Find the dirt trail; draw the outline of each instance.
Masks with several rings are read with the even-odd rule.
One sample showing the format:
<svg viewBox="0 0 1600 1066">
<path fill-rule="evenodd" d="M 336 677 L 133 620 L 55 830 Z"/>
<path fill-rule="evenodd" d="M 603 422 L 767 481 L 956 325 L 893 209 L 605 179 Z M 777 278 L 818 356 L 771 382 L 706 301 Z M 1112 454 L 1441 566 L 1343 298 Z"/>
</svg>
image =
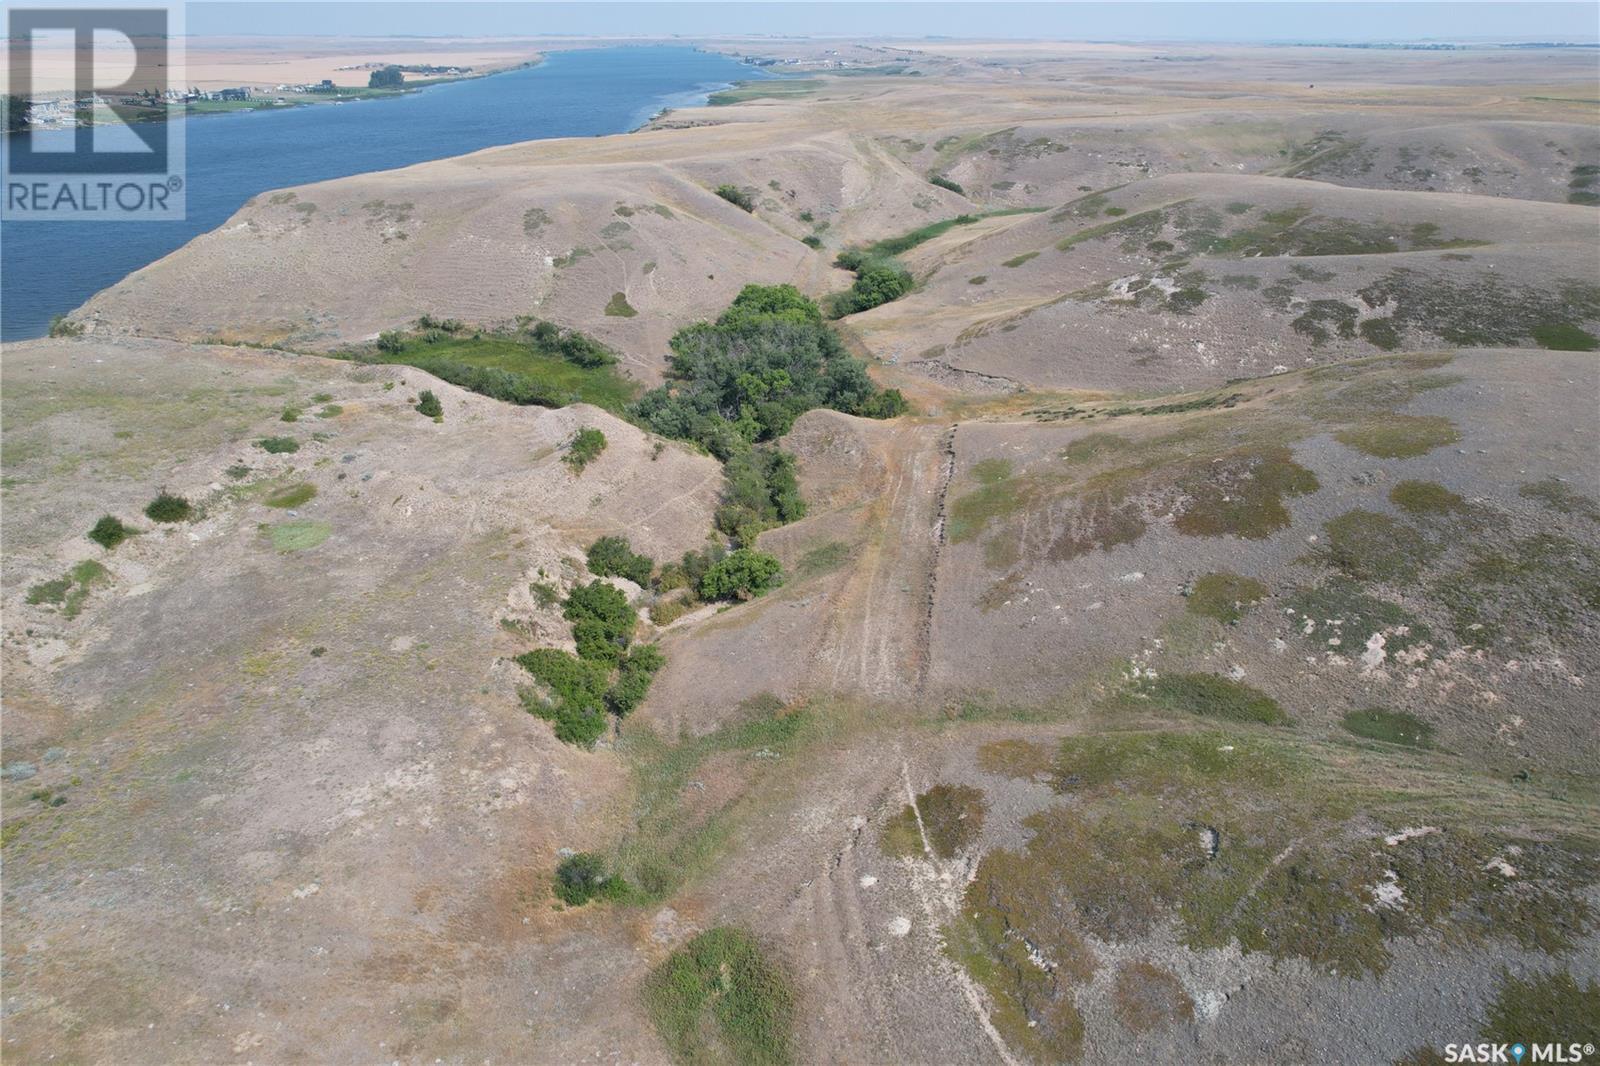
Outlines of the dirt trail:
<svg viewBox="0 0 1600 1066">
<path fill-rule="evenodd" d="M 813 674 L 834 691 L 854 689 L 873 697 L 908 700 L 919 694 L 927 672 L 931 585 L 940 536 L 943 492 L 948 480 L 948 456 L 940 428 L 928 425 L 873 441 L 881 471 L 879 483 L 864 487 L 863 495 L 869 500 L 864 522 L 869 531 L 853 577 L 835 601 Z"/>
</svg>

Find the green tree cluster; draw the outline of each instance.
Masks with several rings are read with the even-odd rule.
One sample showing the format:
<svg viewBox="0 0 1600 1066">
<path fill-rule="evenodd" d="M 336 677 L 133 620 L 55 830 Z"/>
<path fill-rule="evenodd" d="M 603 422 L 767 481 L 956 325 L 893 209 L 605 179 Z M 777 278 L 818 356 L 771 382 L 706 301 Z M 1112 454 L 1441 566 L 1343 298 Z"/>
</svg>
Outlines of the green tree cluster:
<svg viewBox="0 0 1600 1066">
<path fill-rule="evenodd" d="M 395 65 L 387 65 L 379 69 L 372 71 L 369 77 L 369 88 L 398 88 L 404 85 L 404 77 L 400 67 Z"/>
<path fill-rule="evenodd" d="M 909 292 L 914 283 L 911 273 L 895 259 L 873 257 L 859 250 L 845 250 L 836 257 L 835 265 L 855 272 L 856 278 L 850 289 L 834 296 L 830 304 L 830 316 L 837 318 L 867 310 L 895 300 Z"/>
<path fill-rule="evenodd" d="M 879 390 L 861 361 L 850 356 L 814 302 L 789 285 L 748 285 L 714 323 L 697 323 L 672 337 L 667 384 L 644 394 L 629 410 L 635 420 L 665 437 L 696 442 L 728 465 L 729 491 L 725 507 L 719 513 L 718 528 L 744 545 L 763 528 L 800 518 L 804 511 L 791 458 L 761 447 L 786 434 L 802 413 L 819 406 L 870 417 L 889 417 L 905 412 L 905 399 L 895 390 Z"/>
<path fill-rule="evenodd" d="M 759 596 L 782 583 L 781 566 L 775 556 L 741 547 L 710 568 L 701 579 L 699 588 L 701 597 L 707 600 L 747 600 Z"/>
<path fill-rule="evenodd" d="M 596 540 L 587 550 L 587 564 L 590 572 L 598 576 L 620 576 L 642 587 L 648 586 L 654 568 L 654 562 L 650 557 L 633 552 L 627 538 L 616 536 L 607 536 Z"/>
<path fill-rule="evenodd" d="M 721 184 L 714 189 L 715 194 L 721 198 L 747 212 L 753 212 L 755 204 L 749 194 L 739 187 L 732 184 Z"/>
</svg>

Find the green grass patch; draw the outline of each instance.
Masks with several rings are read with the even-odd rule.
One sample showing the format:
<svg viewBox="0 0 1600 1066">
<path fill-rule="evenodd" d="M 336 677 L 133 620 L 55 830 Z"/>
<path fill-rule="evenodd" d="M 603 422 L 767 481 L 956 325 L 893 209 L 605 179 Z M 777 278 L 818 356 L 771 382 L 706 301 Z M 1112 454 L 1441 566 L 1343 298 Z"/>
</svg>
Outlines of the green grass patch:
<svg viewBox="0 0 1600 1066">
<path fill-rule="evenodd" d="M 563 354 L 560 346 L 566 339 L 541 342 L 536 334 L 517 332 L 506 333 L 432 331 L 422 335 L 395 336 L 394 350 L 343 354 L 347 357 L 371 362 L 410 365 L 458 386 L 508 403 L 556 407 L 582 401 L 619 414 L 637 395 L 641 386 L 618 373 L 612 361 L 579 353 L 583 363 Z"/>
<path fill-rule="evenodd" d="M 1546 322 L 1535 326 L 1532 331 L 1533 339 L 1539 346 L 1547 349 L 1563 351 L 1594 351 L 1600 348 L 1600 338 L 1569 322 Z"/>
<path fill-rule="evenodd" d="M 280 489 L 267 496 L 263 501 L 266 506 L 277 508 L 294 508 L 306 503 L 317 495 L 317 490 L 315 486 L 309 483 L 301 483 Z"/>
<path fill-rule="evenodd" d="M 1267 595 L 1267 588 L 1263 583 L 1255 579 L 1228 572 L 1212 572 L 1199 577 L 1191 584 L 1185 604 L 1188 611 L 1231 625 L 1237 622 Z"/>
<path fill-rule="evenodd" d="M 1141 685 L 1139 691 L 1161 706 L 1177 711 L 1226 721 L 1277 725 L 1288 725 L 1289 718 L 1272 698 L 1248 685 L 1218 675 L 1189 674 L 1164 675 Z"/>
<path fill-rule="evenodd" d="M 29 588 L 25 601 L 30 605 L 50 604 L 59 606 L 63 617 L 70 619 L 77 617 L 81 612 L 93 588 L 109 580 L 110 572 L 98 561 L 86 560 L 76 564 L 62 577 L 39 583 Z"/>
<path fill-rule="evenodd" d="M 1565 969 L 1549 973 L 1518 976 L 1504 971 L 1495 999 L 1489 1006 L 1480 1033 L 1486 1039 L 1499 1043 L 1574 1045 L 1600 1045 L 1600 984 L 1592 979 L 1580 983 Z"/>
<path fill-rule="evenodd" d="M 1338 441 L 1367 455 L 1380 458 L 1409 458 L 1424 455 L 1438 448 L 1459 442 L 1462 437 L 1451 420 L 1442 416 L 1416 416 L 1390 413 L 1383 418 L 1362 423 L 1337 431 L 1334 436 Z"/>
<path fill-rule="evenodd" d="M 604 314 L 609 317 L 618 317 L 629 318 L 636 317 L 638 313 L 629 303 L 625 293 L 619 291 L 613 293 L 604 310 Z"/>
<path fill-rule="evenodd" d="M 1351 579 L 1401 585 L 1415 580 L 1423 568 L 1439 554 L 1439 549 L 1416 529 L 1383 513 L 1356 509 L 1329 520 L 1324 527 L 1325 538 L 1321 550 L 1328 563 Z"/>
<path fill-rule="evenodd" d="M 1002 262 L 1002 266 L 1008 268 L 1016 268 L 1021 266 L 1038 256 L 1040 252 L 1036 250 L 1020 254 Z"/>
<path fill-rule="evenodd" d="M 1332 646 L 1353 655 L 1359 655 L 1375 634 L 1384 634 L 1386 651 L 1391 655 L 1434 639 L 1430 629 L 1401 606 L 1368 594 L 1359 583 L 1348 578 L 1336 576 L 1315 587 L 1298 590 L 1287 599 L 1286 614 L 1302 639 L 1327 648 L 1331 639 L 1338 642 Z"/>
<path fill-rule="evenodd" d="M 1549 478 L 1537 482 L 1527 483 L 1519 487 L 1518 494 L 1524 498 L 1534 500 L 1559 513 L 1567 515 L 1579 515 L 1600 522 L 1600 503 L 1590 496 L 1575 490 L 1564 481 L 1554 478 Z"/>
<path fill-rule="evenodd" d="M 782 1066 L 795 1060 L 792 1045 L 796 1006 L 789 978 L 765 953 L 753 935 L 740 929 L 718 926 L 697 935 L 663 961 L 645 980 L 642 991 L 646 1012 L 676 1062 L 684 1064 L 738 1064 L 742 1066 Z"/>
<path fill-rule="evenodd" d="M 301 446 L 294 438 L 282 436 L 274 436 L 260 439 L 256 441 L 256 446 L 271 454 L 285 454 L 297 452 Z"/>
<path fill-rule="evenodd" d="M 776 79 L 741 82 L 729 89 L 710 94 L 707 101 L 709 106 L 727 106 L 762 99 L 786 100 L 798 98 L 814 94 L 824 83 L 818 79 Z"/>
<path fill-rule="evenodd" d="M 1438 516 L 1465 513 L 1468 509 L 1466 501 L 1459 495 L 1434 482 L 1419 480 L 1406 480 L 1396 484 L 1389 493 L 1390 501 L 1408 514 L 1419 517 Z"/>
<path fill-rule="evenodd" d="M 1372 740 L 1418 748 L 1430 748 L 1435 728 L 1410 714 L 1381 708 L 1370 708 L 1347 712 L 1342 719 L 1343 728 L 1353 735 Z"/>
<path fill-rule="evenodd" d="M 331 535 L 332 526 L 325 522 L 310 520 L 295 520 L 276 524 L 270 527 L 269 537 L 272 547 L 279 552 L 290 552 L 310 549 L 320 545 Z"/>
<path fill-rule="evenodd" d="M 851 555 L 849 546 L 843 542 L 833 541 L 811 549 L 802 556 L 794 568 L 794 579 L 804 580 L 835 571 L 847 563 Z"/>
<path fill-rule="evenodd" d="M 951 859 L 974 844 L 980 836 L 988 805 L 981 790 L 968 786 L 938 784 L 918 795 L 915 808 L 910 803 L 886 822 L 880 838 L 880 846 L 887 855 L 921 857 L 925 855 L 923 839 L 925 833 L 928 847 L 940 859 Z"/>
</svg>

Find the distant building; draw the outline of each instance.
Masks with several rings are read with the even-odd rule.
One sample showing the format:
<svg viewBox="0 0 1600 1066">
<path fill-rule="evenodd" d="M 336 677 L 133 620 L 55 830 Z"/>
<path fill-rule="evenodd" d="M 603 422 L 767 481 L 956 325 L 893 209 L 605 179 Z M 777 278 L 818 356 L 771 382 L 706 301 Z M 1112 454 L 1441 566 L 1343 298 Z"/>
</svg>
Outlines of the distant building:
<svg viewBox="0 0 1600 1066">
<path fill-rule="evenodd" d="M 238 87 L 236 88 L 228 88 L 222 89 L 218 95 L 221 100 L 226 101 L 247 101 L 251 98 L 251 94 L 248 88 L 244 87 Z"/>
</svg>

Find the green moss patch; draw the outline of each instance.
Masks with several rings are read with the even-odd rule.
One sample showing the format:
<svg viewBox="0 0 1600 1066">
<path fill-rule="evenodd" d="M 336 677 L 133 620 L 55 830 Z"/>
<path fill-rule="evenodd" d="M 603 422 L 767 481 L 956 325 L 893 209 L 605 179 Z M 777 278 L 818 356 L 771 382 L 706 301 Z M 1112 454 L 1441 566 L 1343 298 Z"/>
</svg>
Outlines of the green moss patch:
<svg viewBox="0 0 1600 1066">
<path fill-rule="evenodd" d="M 1463 645 L 1481 647 L 1503 645 L 1511 651 L 1526 651 L 1573 634 L 1600 608 L 1600 549 L 1554 533 L 1540 533 L 1494 545 L 1473 545 L 1464 564 L 1438 574 L 1430 589 L 1448 613 L 1452 632 Z"/>
<path fill-rule="evenodd" d="M 677 1063 L 741 1063 L 751 1066 L 779 1066 L 793 1061 L 792 1036 L 796 1010 L 795 997 L 786 973 L 769 959 L 752 934 L 735 928 L 715 927 L 695 936 L 654 969 L 644 983 L 642 993 L 647 1014 Z"/>
<path fill-rule="evenodd" d="M 1420 748 L 1430 747 L 1434 730 L 1432 726 L 1407 713 L 1380 708 L 1370 708 L 1347 712 L 1342 720 L 1343 728 L 1354 735 L 1367 739 Z"/>
<path fill-rule="evenodd" d="M 270 527 L 269 536 L 272 547 L 279 552 L 290 552 L 310 549 L 321 544 L 331 535 L 332 526 L 325 522 L 309 520 L 296 520 L 276 524 Z"/>
<path fill-rule="evenodd" d="M 1554 477 L 1536 482 L 1527 483 L 1519 487 L 1518 494 L 1524 498 L 1534 500 L 1553 510 L 1566 515 L 1579 515 L 1600 522 L 1600 504 L 1592 497 L 1575 490 L 1567 483 Z"/>
<path fill-rule="evenodd" d="M 1330 565 L 1349 577 L 1361 581 L 1373 581 L 1399 585 L 1415 580 L 1425 565 L 1438 554 L 1439 549 L 1415 528 L 1382 513 L 1356 509 L 1329 520 L 1324 527 L 1323 555 Z"/>
<path fill-rule="evenodd" d="M 1437 448 L 1459 442 L 1461 437 L 1452 421 L 1442 416 L 1422 416 L 1390 414 L 1382 419 L 1376 419 L 1340 430 L 1334 435 L 1338 441 L 1365 454 L 1380 458 L 1408 458 L 1424 455 Z"/>
<path fill-rule="evenodd" d="M 1139 691 L 1157 704 L 1170 709 L 1209 718 L 1270 725 L 1286 725 L 1290 719 L 1272 698 L 1248 685 L 1217 675 L 1192 673 L 1164 675 L 1142 685 Z"/>
<path fill-rule="evenodd" d="M 1389 493 L 1390 501 L 1408 514 L 1417 517 L 1441 516 L 1464 513 L 1468 510 L 1466 502 L 1461 496 L 1434 482 L 1418 480 L 1406 480 L 1396 484 Z"/>
<path fill-rule="evenodd" d="M 1255 579 L 1228 572 L 1215 572 L 1200 576 L 1191 584 L 1186 601 L 1186 608 L 1192 613 L 1213 618 L 1226 624 L 1234 624 L 1267 595 L 1267 588 L 1263 583 Z"/>
<path fill-rule="evenodd" d="M 629 303 L 624 292 L 614 292 L 604 309 L 604 315 L 612 317 L 620 317 L 629 318 L 634 317 L 639 313 Z"/>
<path fill-rule="evenodd" d="M 925 852 L 923 840 L 925 834 L 928 848 L 940 859 L 950 859 L 973 844 L 980 835 L 987 807 L 982 791 L 973 787 L 939 784 L 916 796 L 916 807 L 908 804 L 885 824 L 880 844 L 887 854 L 902 856 L 923 856 Z"/>
<path fill-rule="evenodd" d="M 1600 1045 L 1600 984 L 1591 979 L 1580 983 L 1566 970 L 1534 975 L 1523 977 L 1504 972 L 1495 1000 L 1489 1005 L 1480 1033 L 1485 1039 L 1498 1043 L 1577 1045 Z"/>
<path fill-rule="evenodd" d="M 300 506 L 315 497 L 317 493 L 316 487 L 310 483 L 302 483 L 280 489 L 268 495 L 262 502 L 267 506 L 277 508 L 292 508 Z"/>
<path fill-rule="evenodd" d="M 86 560 L 76 564 L 62 577 L 42 582 L 31 587 L 26 594 L 26 602 L 30 605 L 46 604 L 59 606 L 61 615 L 69 619 L 77 617 L 81 612 L 93 588 L 108 581 L 111 573 L 101 564 L 93 560 Z"/>
<path fill-rule="evenodd" d="M 1375 634 L 1384 634 L 1386 650 L 1390 655 L 1432 640 L 1431 631 L 1402 607 L 1366 593 L 1359 583 L 1343 577 L 1335 577 L 1316 587 L 1298 590 L 1287 599 L 1286 611 L 1301 638 L 1352 655 L 1359 655 Z"/>
</svg>

